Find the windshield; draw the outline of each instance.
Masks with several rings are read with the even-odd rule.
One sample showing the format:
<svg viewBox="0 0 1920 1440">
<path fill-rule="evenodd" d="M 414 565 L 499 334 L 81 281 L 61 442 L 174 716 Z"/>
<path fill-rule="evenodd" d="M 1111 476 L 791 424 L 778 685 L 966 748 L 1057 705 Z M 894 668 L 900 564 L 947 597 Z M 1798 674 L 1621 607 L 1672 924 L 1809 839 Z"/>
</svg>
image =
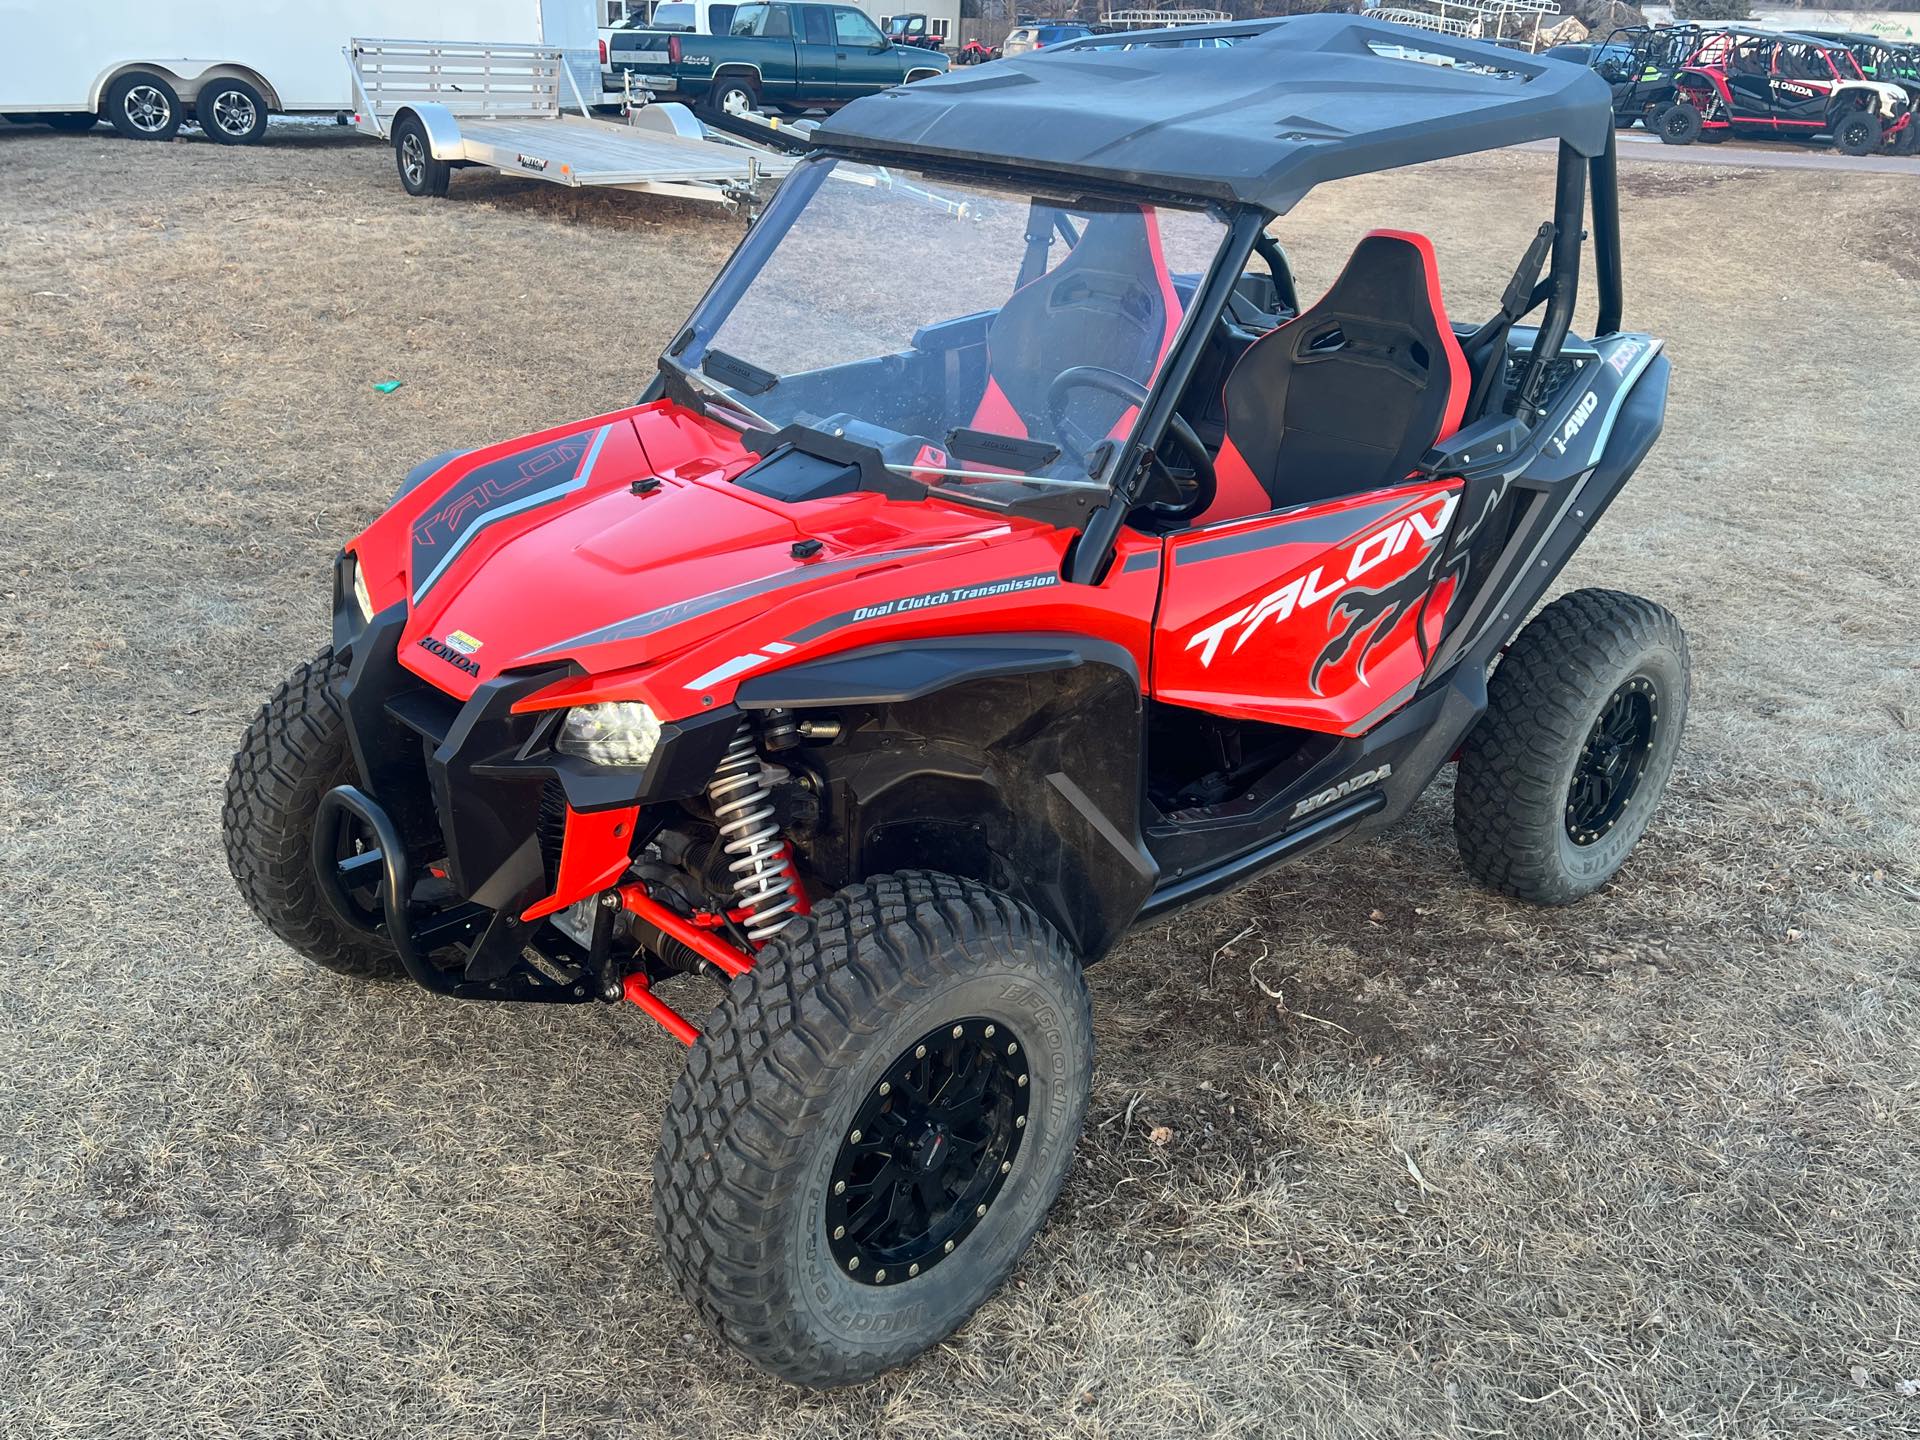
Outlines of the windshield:
<svg viewBox="0 0 1920 1440">
<path fill-rule="evenodd" d="M 1225 240 L 1226 221 L 1213 213 L 978 185 L 840 161 L 817 161 L 796 170 L 664 363 L 729 423 L 776 429 L 795 424 L 877 450 L 890 471 L 991 504 L 1008 504 L 1069 489 L 1104 488 L 1112 444 L 1126 438 L 1173 345 L 1194 294 Z"/>
</svg>

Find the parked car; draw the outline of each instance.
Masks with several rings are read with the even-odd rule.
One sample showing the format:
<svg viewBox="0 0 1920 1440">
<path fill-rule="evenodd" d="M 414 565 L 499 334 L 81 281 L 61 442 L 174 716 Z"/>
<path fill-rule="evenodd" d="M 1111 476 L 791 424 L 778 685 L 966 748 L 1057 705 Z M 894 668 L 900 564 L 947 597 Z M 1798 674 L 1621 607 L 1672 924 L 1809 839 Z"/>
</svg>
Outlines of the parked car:
<svg viewBox="0 0 1920 1440">
<path fill-rule="evenodd" d="M 617 79 L 631 69 L 635 86 L 693 104 L 710 115 L 742 115 L 761 106 L 831 108 L 902 83 L 944 73 L 950 64 L 943 53 L 893 44 L 866 13 L 850 4 L 814 3 L 808 0 L 739 4 L 727 35 L 686 35 L 647 31 L 621 31 L 614 35 L 610 61 Z"/>
<path fill-rule="evenodd" d="M 650 17 L 641 12 L 635 12 L 616 25 L 598 31 L 599 53 L 603 91 L 616 92 L 623 88 L 623 76 L 612 67 L 614 37 L 620 32 L 651 31 L 674 33 L 725 34 L 730 28 L 733 15 L 738 6 L 736 0 L 672 0 L 656 7 Z"/>
<path fill-rule="evenodd" d="M 1000 48 L 1002 56 L 1012 56 L 1037 50 L 1092 34 L 1091 27 L 1082 24 L 1060 23 L 1046 23 L 1016 27 L 1010 32 Z"/>
<path fill-rule="evenodd" d="M 39 121 L 63 130 L 87 131 L 103 119 L 128 139 L 165 141 L 193 122 L 213 141 L 237 145 L 261 141 L 271 114 L 341 114 L 361 108 L 341 53 L 352 36 L 410 35 L 423 40 L 542 46 L 562 50 L 584 99 L 594 100 L 593 17 L 586 0 L 468 0 L 463 5 L 423 7 L 408 0 L 305 0 L 299 5 L 237 6 L 217 0 L 94 0 L 83 16 L 54 4 L 7 4 L 6 44 L 0 48 L 0 113 L 24 123 Z"/>
<path fill-rule="evenodd" d="M 1909 95 L 1898 83 L 1868 80 L 1846 46 L 1802 35 L 1729 27 L 1709 35 L 1675 79 L 1675 101 L 1656 116 L 1654 127 L 1666 143 L 1686 144 L 1705 136 L 1719 138 L 1731 134 L 1809 138 L 1831 136 L 1836 149 L 1850 155 L 1867 155 L 1911 126 Z"/>
</svg>

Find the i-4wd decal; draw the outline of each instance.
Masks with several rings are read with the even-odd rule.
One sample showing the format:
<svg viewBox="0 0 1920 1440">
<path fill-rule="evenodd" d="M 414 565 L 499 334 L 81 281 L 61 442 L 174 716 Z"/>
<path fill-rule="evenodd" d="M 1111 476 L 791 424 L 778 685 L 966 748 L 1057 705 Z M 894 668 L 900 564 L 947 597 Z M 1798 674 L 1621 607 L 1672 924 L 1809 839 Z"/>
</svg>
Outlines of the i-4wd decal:
<svg viewBox="0 0 1920 1440">
<path fill-rule="evenodd" d="M 1318 565 L 1252 603 L 1193 633 L 1186 642 L 1186 650 L 1199 648 L 1202 667 L 1210 666 L 1225 636 L 1239 627 L 1231 651 L 1239 651 L 1265 622 L 1281 624 L 1293 616 L 1315 608 L 1347 590 L 1379 564 L 1415 545 L 1418 554 L 1430 550 L 1445 532 L 1458 502 L 1457 492 L 1438 498 L 1439 510 L 1430 515 L 1419 510 L 1363 538 L 1353 550 L 1344 569 L 1328 575 L 1324 566 Z"/>
</svg>

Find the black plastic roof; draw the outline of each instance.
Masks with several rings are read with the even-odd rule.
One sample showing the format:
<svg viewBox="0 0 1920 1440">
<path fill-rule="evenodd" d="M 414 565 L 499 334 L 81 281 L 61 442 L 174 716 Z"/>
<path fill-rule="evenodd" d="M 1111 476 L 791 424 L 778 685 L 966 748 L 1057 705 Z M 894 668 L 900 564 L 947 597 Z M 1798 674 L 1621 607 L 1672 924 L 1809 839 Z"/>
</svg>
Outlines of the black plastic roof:
<svg viewBox="0 0 1920 1440">
<path fill-rule="evenodd" d="M 1352 15 L 1319 14 L 1140 34 L 1140 39 L 1234 36 L 1229 48 L 1052 49 L 959 70 L 857 100 L 814 131 L 815 144 L 898 165 L 918 161 L 1016 170 L 1132 189 L 1249 203 L 1280 214 L 1323 182 L 1541 139 L 1563 140 L 1588 157 L 1601 153 L 1613 123 L 1607 83 L 1584 67 Z M 1452 65 L 1407 58 L 1405 51 L 1446 60 Z"/>
</svg>

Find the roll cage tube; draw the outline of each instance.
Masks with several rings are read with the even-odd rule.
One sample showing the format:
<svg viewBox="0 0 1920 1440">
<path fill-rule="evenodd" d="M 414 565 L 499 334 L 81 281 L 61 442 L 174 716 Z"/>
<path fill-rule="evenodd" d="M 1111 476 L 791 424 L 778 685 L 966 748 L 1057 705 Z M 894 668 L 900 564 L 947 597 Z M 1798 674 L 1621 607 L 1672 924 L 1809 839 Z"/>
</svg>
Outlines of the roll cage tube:
<svg viewBox="0 0 1920 1440">
<path fill-rule="evenodd" d="M 1147 458 L 1158 445 L 1213 335 L 1214 326 L 1270 217 L 1264 211 L 1248 206 L 1235 211 L 1226 238 L 1188 310 L 1175 351 L 1160 373 L 1141 420 L 1113 463 L 1114 485 L 1108 499 L 1092 514 L 1071 553 L 1066 578 L 1076 584 L 1097 584 L 1111 559 L 1121 525 L 1138 502 L 1138 491 L 1147 473 Z"/>
<path fill-rule="evenodd" d="M 1515 417 L 1529 427 L 1540 419 L 1540 401 L 1552 361 L 1557 358 L 1569 329 L 1577 299 L 1585 199 L 1589 162 L 1564 141 L 1559 147 L 1554 217 L 1555 233 L 1547 282 L 1548 304 L 1517 390 Z"/>
</svg>

